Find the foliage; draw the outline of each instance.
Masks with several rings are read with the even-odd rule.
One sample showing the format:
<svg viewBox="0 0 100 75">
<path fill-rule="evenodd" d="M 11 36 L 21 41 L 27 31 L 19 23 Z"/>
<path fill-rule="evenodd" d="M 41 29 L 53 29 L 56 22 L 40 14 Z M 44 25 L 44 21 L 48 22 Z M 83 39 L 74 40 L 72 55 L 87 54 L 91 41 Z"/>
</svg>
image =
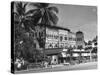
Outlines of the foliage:
<svg viewBox="0 0 100 75">
<path fill-rule="evenodd" d="M 33 11 L 31 10 L 30 10 L 26 12 L 26 6 L 29 4 L 25 3 L 19 2 L 14 4 L 16 5 L 16 11 L 14 11 L 13 15 L 14 13 L 14 29 L 15 27 L 14 31 L 15 35 L 14 38 L 15 52 L 15 56 L 16 58 L 23 57 L 24 57 L 24 59 L 28 60 L 33 59 L 33 58 L 32 54 L 33 56 L 36 52 L 36 49 L 34 48 L 36 48 L 35 44 L 37 43 L 35 42 L 34 41 L 34 37 L 31 35 L 33 34 L 31 30 L 32 28 L 34 31 L 34 27 L 35 27 L 32 22 L 32 19 L 29 15 L 33 13 L 29 11 Z"/>
<path fill-rule="evenodd" d="M 14 2 L 14 6 L 16 10 L 13 10 L 12 14 L 14 15 L 14 34 L 15 34 L 14 38 L 15 58 L 19 58 L 22 57 L 26 60 L 30 62 L 37 62 L 38 60 L 40 61 L 45 60 L 47 59 L 44 59 L 45 54 L 44 56 L 43 52 L 41 53 L 40 47 L 43 48 L 44 48 L 45 40 L 43 37 L 44 31 L 45 30 L 43 30 L 39 32 L 37 32 L 42 29 L 41 27 L 39 30 L 36 29 L 38 28 L 36 28 L 38 23 L 46 25 L 56 25 L 58 20 L 58 17 L 54 14 L 57 13 L 58 13 L 58 9 L 55 7 L 49 7 L 49 4 L 47 3 L 40 3 L 30 4 L 26 2 Z M 33 9 L 27 10 L 27 7 L 30 5 L 37 7 L 37 9 Z M 38 35 L 40 36 L 37 36 Z"/>
<path fill-rule="evenodd" d="M 97 47 L 94 47 L 92 51 L 92 53 L 97 53 Z"/>
<path fill-rule="evenodd" d="M 88 43 L 88 45 L 92 45 L 92 41 L 89 40 Z"/>
<path fill-rule="evenodd" d="M 79 46 L 76 48 L 81 50 L 83 47 L 81 46 L 83 45 Z"/>
<path fill-rule="evenodd" d="M 52 6 L 52 7 L 48 5 L 50 4 L 46 3 L 36 3 L 34 4 L 32 3 L 29 5 L 37 7 L 37 9 L 35 9 L 35 12 L 33 16 L 31 17 L 34 17 L 35 21 L 34 19 L 34 23 L 38 24 L 51 25 L 56 25 L 58 20 L 58 16 L 57 18 L 56 13 L 58 13 L 58 9 L 56 7 Z"/>
</svg>

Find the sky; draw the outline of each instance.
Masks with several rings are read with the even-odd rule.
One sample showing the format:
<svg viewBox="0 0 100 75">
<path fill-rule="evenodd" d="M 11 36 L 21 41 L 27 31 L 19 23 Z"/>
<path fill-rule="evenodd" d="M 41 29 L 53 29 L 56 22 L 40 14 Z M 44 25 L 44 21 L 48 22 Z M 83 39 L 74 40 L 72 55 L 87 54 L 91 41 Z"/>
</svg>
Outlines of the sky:
<svg viewBox="0 0 100 75">
<path fill-rule="evenodd" d="M 65 4 L 67 5 L 60 4 L 54 5 L 56 4 L 52 4 L 52 6 L 56 6 L 59 10 L 59 13 L 57 15 L 59 19 L 58 23 L 57 24 L 57 25 L 65 28 L 69 28 L 72 32 L 76 32 L 80 30 L 81 31 L 85 34 L 84 35 L 85 41 L 92 40 L 97 34 L 97 7 L 95 6 L 90 6 L 76 5 L 69 5 Z"/>
</svg>

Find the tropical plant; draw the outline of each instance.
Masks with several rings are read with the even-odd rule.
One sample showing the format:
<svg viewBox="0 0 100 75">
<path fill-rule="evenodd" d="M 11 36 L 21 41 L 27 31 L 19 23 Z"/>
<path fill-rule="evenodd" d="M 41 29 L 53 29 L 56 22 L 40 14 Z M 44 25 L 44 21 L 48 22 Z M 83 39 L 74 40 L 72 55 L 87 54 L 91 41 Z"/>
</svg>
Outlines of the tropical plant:
<svg viewBox="0 0 100 75">
<path fill-rule="evenodd" d="M 38 35 L 37 28 L 36 29 L 38 23 L 39 25 L 39 22 L 41 26 L 41 24 L 48 25 L 56 25 L 58 20 L 58 18 L 55 14 L 55 12 L 58 13 L 58 9 L 55 7 L 49 7 L 49 4 L 47 3 L 40 3 L 30 4 L 25 2 L 21 3 L 23 2 L 14 2 L 14 6 L 15 10 L 13 10 L 12 14 L 14 14 L 14 30 L 15 34 L 14 39 L 15 37 L 14 41 L 16 57 L 20 57 L 21 56 L 25 58 L 26 60 L 30 59 L 28 60 L 33 60 L 33 58 L 36 62 L 39 57 L 40 59 L 40 55 L 42 58 L 41 54 L 42 55 L 38 50 L 37 47 L 39 47 L 39 45 L 44 45 L 44 40 L 46 39 L 42 38 L 37 38 L 37 33 Z M 30 5 L 37 7 L 37 9 L 33 9 L 27 10 L 27 6 Z M 44 33 L 40 34 L 41 35 Z M 43 44 L 40 43 L 42 42 Z"/>
<path fill-rule="evenodd" d="M 50 25 L 51 26 L 51 25 L 56 25 L 58 21 L 58 18 L 56 14 L 58 13 L 58 9 L 55 6 L 50 6 L 50 4 L 49 3 L 31 3 L 30 5 L 34 7 L 35 5 L 36 9 L 34 9 L 35 11 L 34 14 L 32 15 L 32 18 L 34 18 L 33 22 L 36 24 L 40 25 L 39 25 L 44 27 L 44 30 L 43 31 L 41 31 L 42 33 L 47 34 L 45 32 L 46 29 L 45 28 L 47 25 Z M 40 46 L 42 45 L 43 48 L 45 48 L 45 45 L 44 44 L 45 44 L 45 38 L 37 38 L 38 41 L 39 41 L 39 44 Z M 44 58 L 45 58 L 45 54 L 44 54 Z M 45 35 L 44 36 L 45 37 Z M 40 35 L 41 35 L 41 34 Z M 41 36 L 40 37 L 41 37 Z M 44 45 L 44 46 L 43 46 Z"/>
<path fill-rule="evenodd" d="M 38 44 L 36 38 L 34 39 L 33 33 L 34 35 L 33 31 L 34 32 L 35 27 L 32 20 L 34 19 L 31 17 L 31 14 L 33 14 L 34 10 L 31 10 L 27 11 L 26 8 L 28 4 L 29 3 L 15 2 L 14 3 L 14 7 L 16 10 L 11 13 L 14 15 L 14 36 L 15 34 L 14 38 L 15 52 L 15 56 L 17 57 L 21 57 L 21 56 L 25 58 L 25 59 L 32 58 L 31 54 L 32 56 L 35 52 L 35 49 L 37 45 Z M 36 45 L 36 46 L 34 45 L 35 43 Z"/>
<path fill-rule="evenodd" d="M 34 23 L 38 24 L 51 25 L 56 25 L 58 20 L 58 18 L 56 14 L 57 12 L 58 14 L 58 9 L 54 6 L 49 6 L 49 3 L 33 3 L 35 4 L 32 3 L 29 5 L 34 6 L 38 9 L 35 9 L 35 13 L 33 15 L 34 19 Z"/>
<path fill-rule="evenodd" d="M 25 28 L 26 31 L 30 29 L 30 27 L 33 28 L 34 27 L 32 23 L 33 23 L 32 20 L 31 14 L 33 14 L 34 10 L 32 10 L 32 9 L 27 11 L 27 9 L 26 9 L 28 5 L 28 3 L 16 2 L 15 3 L 16 8 L 15 6 L 16 10 L 12 13 L 14 13 L 14 21 L 18 23 L 17 25 L 21 26 L 19 27 Z"/>
</svg>

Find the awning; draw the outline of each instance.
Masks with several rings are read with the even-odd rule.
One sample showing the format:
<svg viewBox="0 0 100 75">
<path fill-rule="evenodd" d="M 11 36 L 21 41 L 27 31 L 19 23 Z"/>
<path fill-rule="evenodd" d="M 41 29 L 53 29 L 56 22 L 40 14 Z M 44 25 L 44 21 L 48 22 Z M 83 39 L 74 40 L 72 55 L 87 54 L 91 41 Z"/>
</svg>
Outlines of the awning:
<svg viewBox="0 0 100 75">
<path fill-rule="evenodd" d="M 74 57 L 78 57 L 80 55 L 77 53 L 73 53 L 72 56 Z"/>
<path fill-rule="evenodd" d="M 63 49 L 63 51 L 67 52 L 69 50 L 67 49 Z"/>
<path fill-rule="evenodd" d="M 81 57 L 82 56 L 89 56 L 89 54 L 87 53 L 82 53 Z"/>
<path fill-rule="evenodd" d="M 44 53 L 45 51 L 45 54 L 49 55 L 58 54 L 61 52 L 62 52 L 63 49 L 59 48 L 55 48 L 51 49 L 45 49 Z"/>
</svg>

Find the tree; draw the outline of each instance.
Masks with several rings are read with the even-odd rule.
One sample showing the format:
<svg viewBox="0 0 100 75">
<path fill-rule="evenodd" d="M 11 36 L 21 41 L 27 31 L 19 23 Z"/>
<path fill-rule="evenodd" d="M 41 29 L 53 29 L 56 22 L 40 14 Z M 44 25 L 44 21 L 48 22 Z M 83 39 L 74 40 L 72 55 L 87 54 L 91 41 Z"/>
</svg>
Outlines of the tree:
<svg viewBox="0 0 100 75">
<path fill-rule="evenodd" d="M 96 42 L 97 42 L 97 36 L 91 41 Z"/>
<path fill-rule="evenodd" d="M 58 9 L 55 7 L 54 6 L 50 7 L 48 3 L 37 3 L 33 4 L 33 3 L 29 5 L 37 7 L 37 9 L 35 9 L 35 13 L 33 15 L 34 19 L 34 23 L 38 24 L 51 25 L 56 25 L 58 20 L 58 16 L 57 18 L 56 13 L 58 13 Z"/>
<path fill-rule="evenodd" d="M 35 38 L 34 40 L 33 34 L 35 33 L 33 33 L 35 29 L 35 27 L 33 23 L 33 17 L 31 17 L 31 14 L 33 14 L 34 10 L 28 10 L 27 12 L 26 8 L 28 4 L 29 3 L 15 2 L 14 3 L 14 8 L 16 9 L 14 12 L 14 9 L 12 13 L 14 16 L 14 43 L 15 47 L 14 45 L 15 49 L 15 56 L 17 57 L 21 57 L 21 56 L 25 58 L 26 59 L 32 58 L 32 55 L 35 53 L 36 49 L 33 49 L 37 47 L 38 42 L 37 42 Z M 37 46 L 34 45 L 35 43 L 36 45 Z"/>
<path fill-rule="evenodd" d="M 79 63 L 81 63 L 82 56 L 81 55 L 81 49 L 83 49 L 83 46 L 82 45 L 78 46 L 77 50 L 78 49 L 80 49 L 79 58 Z"/>
<path fill-rule="evenodd" d="M 35 11 L 33 15 L 31 16 L 35 19 L 32 21 L 36 24 L 39 24 L 41 27 L 41 24 L 44 28 L 44 30 L 41 32 L 47 32 L 45 31 L 46 29 L 45 30 L 46 26 L 47 25 L 56 25 L 58 21 L 58 16 L 57 18 L 56 13 L 58 13 L 58 9 L 55 7 L 54 6 L 50 7 L 48 3 L 33 3 L 35 4 L 31 3 L 30 5 L 34 7 L 35 5 L 36 9 L 34 9 Z M 40 45 L 44 45 L 45 44 L 45 39 L 43 38 L 39 38 L 36 40 L 38 40 Z M 45 57 L 45 52 L 44 54 L 44 59 Z M 46 46 L 42 47 L 44 48 Z M 45 34 L 47 33 L 43 33 Z M 44 35 L 44 36 L 45 36 L 46 35 Z M 40 41 L 41 40 L 43 41 Z"/>
<path fill-rule="evenodd" d="M 92 45 L 92 41 L 89 40 L 88 43 L 88 45 Z"/>
<path fill-rule="evenodd" d="M 88 44 L 85 40 L 84 42 L 86 47 Z"/>
<path fill-rule="evenodd" d="M 13 11 L 14 17 L 14 29 L 15 35 L 14 39 L 15 37 L 15 42 L 19 43 L 19 42 L 24 40 L 22 40 L 24 36 L 24 33 L 26 33 L 27 29 L 28 31 L 30 26 L 27 25 L 30 25 L 26 23 L 29 23 L 30 19 L 29 20 L 28 12 L 26 12 L 26 9 L 27 3 L 18 2 L 14 2 L 14 8 L 17 10 Z"/>
<path fill-rule="evenodd" d="M 58 16 L 57 18 L 56 13 L 58 13 L 58 9 L 57 8 L 53 6 L 51 8 L 50 4 L 46 3 L 30 3 L 29 5 L 33 7 L 36 7 L 36 9 L 34 9 L 34 11 L 32 15 L 32 20 L 35 25 L 37 25 L 37 24 L 41 27 L 42 25 L 44 28 L 41 32 L 40 35 L 42 35 L 38 38 L 37 39 L 38 42 L 40 47 L 41 47 L 41 45 L 44 49 L 44 45 L 43 47 L 42 44 L 43 46 L 45 42 L 45 38 L 42 38 L 41 38 L 44 32 L 44 37 L 45 37 L 45 29 L 46 31 L 45 27 L 43 26 L 49 25 L 56 25 L 58 21 Z M 40 30 L 43 28 L 38 29 Z M 33 11 L 32 9 L 31 13 Z M 37 29 L 34 30 L 37 31 Z"/>
<path fill-rule="evenodd" d="M 37 5 L 37 3 L 33 5 L 34 4 L 30 4 L 25 2 L 21 3 L 23 2 L 14 2 L 15 11 L 14 9 L 12 13 L 14 14 L 14 30 L 15 34 L 14 38 L 15 52 L 15 53 L 19 53 L 18 54 L 14 54 L 18 57 L 22 56 L 26 59 L 28 60 L 30 57 L 30 59 L 34 59 L 34 56 L 37 60 L 39 56 L 37 56 L 41 54 L 42 53 L 38 54 L 36 53 L 39 53 L 39 44 L 40 46 L 42 42 L 43 43 L 45 39 L 41 38 L 38 38 L 37 36 L 38 32 L 36 31 L 38 31 L 36 27 L 37 27 L 37 24 L 41 23 L 40 24 L 39 26 L 42 27 L 40 26 L 41 24 L 48 25 L 56 25 L 58 20 L 58 18 L 55 14 L 54 12 L 58 13 L 58 9 L 55 7 L 49 7 L 49 4 L 47 3 L 38 3 Z M 36 7 L 38 8 L 36 9 L 32 9 L 28 10 L 26 9 L 28 5 L 32 5 Z"/>
<path fill-rule="evenodd" d="M 92 53 L 97 53 L 97 43 L 98 45 L 97 40 L 98 39 L 97 36 L 92 40 L 95 46 L 92 51 Z"/>
<path fill-rule="evenodd" d="M 91 41 L 93 42 L 96 47 L 97 45 L 97 36 Z"/>
</svg>

